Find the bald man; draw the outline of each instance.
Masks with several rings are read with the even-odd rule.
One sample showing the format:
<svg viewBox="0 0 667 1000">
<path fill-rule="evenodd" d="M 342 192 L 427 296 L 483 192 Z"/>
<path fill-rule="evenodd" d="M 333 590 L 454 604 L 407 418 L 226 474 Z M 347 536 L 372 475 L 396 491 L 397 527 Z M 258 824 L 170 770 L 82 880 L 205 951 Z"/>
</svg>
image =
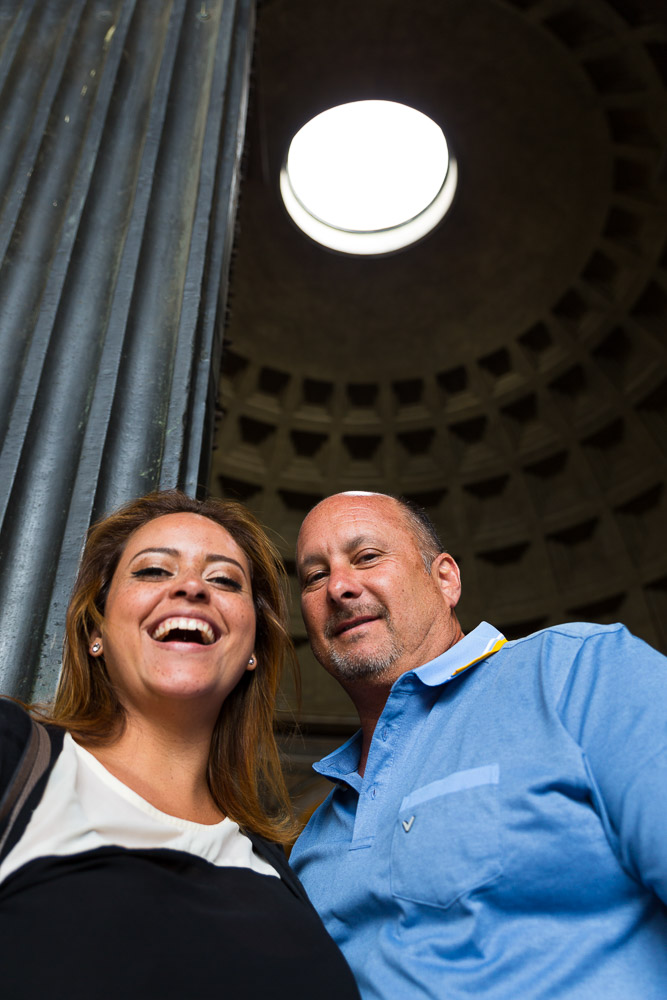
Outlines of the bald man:
<svg viewBox="0 0 667 1000">
<path fill-rule="evenodd" d="M 363 1000 L 419 1000 L 423 998 L 512 1000 L 665 1000 L 667 991 L 667 659 L 617 625 L 564 624 L 509 643 L 486 622 L 464 636 L 455 612 L 461 589 L 459 570 L 425 515 L 391 496 L 350 492 L 325 499 L 304 519 L 296 553 L 304 619 L 315 656 L 348 692 L 359 714 L 361 728 L 350 741 L 315 766 L 334 786 L 293 849 L 291 861 L 357 977 Z"/>
</svg>

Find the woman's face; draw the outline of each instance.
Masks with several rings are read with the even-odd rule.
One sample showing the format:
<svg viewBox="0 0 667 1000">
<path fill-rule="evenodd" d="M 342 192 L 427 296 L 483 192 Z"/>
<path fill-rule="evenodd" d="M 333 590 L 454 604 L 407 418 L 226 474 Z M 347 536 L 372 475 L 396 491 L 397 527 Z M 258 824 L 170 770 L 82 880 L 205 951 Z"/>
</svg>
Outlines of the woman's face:
<svg viewBox="0 0 667 1000">
<path fill-rule="evenodd" d="M 217 523 L 196 513 L 173 513 L 156 518 L 135 531 L 128 540 L 110 584 L 101 634 L 90 640 L 100 639 L 108 673 L 125 708 L 130 712 L 154 711 L 157 705 L 170 706 L 197 699 L 206 712 L 216 719 L 221 704 L 247 669 L 254 669 L 255 616 L 248 558 L 227 531 Z"/>
</svg>

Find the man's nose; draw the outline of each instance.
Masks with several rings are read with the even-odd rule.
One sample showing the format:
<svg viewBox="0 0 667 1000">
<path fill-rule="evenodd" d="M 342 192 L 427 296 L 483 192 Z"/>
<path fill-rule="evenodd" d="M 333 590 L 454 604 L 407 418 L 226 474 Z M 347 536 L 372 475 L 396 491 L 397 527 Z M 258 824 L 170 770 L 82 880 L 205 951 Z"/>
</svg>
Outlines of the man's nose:
<svg viewBox="0 0 667 1000">
<path fill-rule="evenodd" d="M 328 582 L 328 594 L 331 599 L 335 601 L 341 601 L 353 599 L 357 599 L 362 593 L 362 588 L 359 581 L 355 576 L 354 570 L 350 567 L 332 568 L 331 567 Z"/>
</svg>

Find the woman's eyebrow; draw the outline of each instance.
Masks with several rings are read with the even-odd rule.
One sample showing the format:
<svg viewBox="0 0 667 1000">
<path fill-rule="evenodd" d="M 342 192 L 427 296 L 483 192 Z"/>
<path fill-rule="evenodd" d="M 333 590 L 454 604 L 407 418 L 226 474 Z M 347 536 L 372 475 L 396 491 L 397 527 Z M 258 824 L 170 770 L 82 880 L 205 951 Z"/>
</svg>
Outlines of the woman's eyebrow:
<svg viewBox="0 0 667 1000">
<path fill-rule="evenodd" d="M 130 561 L 130 563 L 140 556 L 146 553 L 159 553 L 173 556 L 177 556 L 180 554 L 177 549 L 165 547 L 148 547 L 141 550 L 134 555 Z"/>
</svg>

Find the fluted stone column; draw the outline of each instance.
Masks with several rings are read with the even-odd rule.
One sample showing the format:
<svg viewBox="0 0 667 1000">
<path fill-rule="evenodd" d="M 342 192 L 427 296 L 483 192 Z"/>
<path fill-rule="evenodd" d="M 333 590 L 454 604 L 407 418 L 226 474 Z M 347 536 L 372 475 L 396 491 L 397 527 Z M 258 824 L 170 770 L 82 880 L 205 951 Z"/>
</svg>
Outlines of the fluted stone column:
<svg viewBox="0 0 667 1000">
<path fill-rule="evenodd" d="M 193 495 L 206 480 L 244 130 L 254 19 L 254 0 L 0 0 L 0 601 L 0 692 L 25 697 L 48 698 L 57 680 L 65 610 L 84 535 L 91 521 L 128 499 L 153 489 L 178 485 Z"/>
</svg>

